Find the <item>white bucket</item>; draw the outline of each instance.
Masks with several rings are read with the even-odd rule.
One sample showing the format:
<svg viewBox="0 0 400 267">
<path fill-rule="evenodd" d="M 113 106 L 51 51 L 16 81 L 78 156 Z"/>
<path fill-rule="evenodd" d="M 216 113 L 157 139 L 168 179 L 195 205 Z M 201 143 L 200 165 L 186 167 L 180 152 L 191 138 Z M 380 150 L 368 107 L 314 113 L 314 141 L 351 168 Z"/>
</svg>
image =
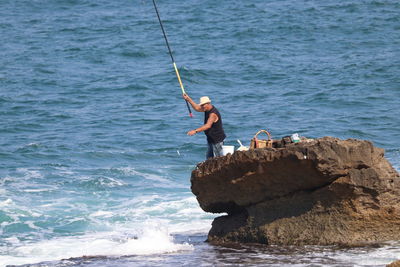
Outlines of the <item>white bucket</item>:
<svg viewBox="0 0 400 267">
<path fill-rule="evenodd" d="M 234 152 L 234 146 L 224 146 L 226 145 L 222 146 L 223 157 L 224 155 L 225 157 L 228 153 L 233 154 Z"/>
<path fill-rule="evenodd" d="M 292 134 L 291 137 L 292 142 L 295 143 L 300 142 L 300 138 L 298 134 L 299 133 L 294 133 L 296 134 Z"/>
</svg>

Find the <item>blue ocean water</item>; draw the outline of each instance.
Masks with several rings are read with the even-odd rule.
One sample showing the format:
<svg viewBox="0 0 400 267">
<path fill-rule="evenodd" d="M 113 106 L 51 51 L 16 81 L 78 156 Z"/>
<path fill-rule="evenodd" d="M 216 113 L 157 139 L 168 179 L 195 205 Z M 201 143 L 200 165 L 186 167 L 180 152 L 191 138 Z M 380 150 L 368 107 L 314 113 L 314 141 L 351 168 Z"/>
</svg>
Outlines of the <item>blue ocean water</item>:
<svg viewBox="0 0 400 267">
<path fill-rule="evenodd" d="M 282 247 L 242 246 L 226 248 L 211 246 L 203 242 L 215 215 L 202 212 L 190 190 L 190 174 L 196 163 L 205 159 L 205 137 L 201 134 L 189 138 L 186 132 L 202 125 L 203 115 L 198 113 L 189 118 L 151 1 L 31 0 L 1 0 L 0 5 L 0 186 L 0 265 L 53 266 L 221 266 L 225 265 L 370 266 L 382 266 L 400 257 L 400 243 L 393 242 L 378 248 Z M 292 0 L 274 1 L 169 1 L 159 0 L 158 5 L 186 91 L 195 99 L 207 94 L 222 113 L 228 144 L 237 146 L 237 138 L 246 144 L 259 129 L 268 129 L 275 139 L 295 132 L 310 138 L 326 136 L 367 139 L 386 150 L 386 156 L 396 169 L 400 171 L 400 3 L 394 0 L 296 1 Z"/>
</svg>

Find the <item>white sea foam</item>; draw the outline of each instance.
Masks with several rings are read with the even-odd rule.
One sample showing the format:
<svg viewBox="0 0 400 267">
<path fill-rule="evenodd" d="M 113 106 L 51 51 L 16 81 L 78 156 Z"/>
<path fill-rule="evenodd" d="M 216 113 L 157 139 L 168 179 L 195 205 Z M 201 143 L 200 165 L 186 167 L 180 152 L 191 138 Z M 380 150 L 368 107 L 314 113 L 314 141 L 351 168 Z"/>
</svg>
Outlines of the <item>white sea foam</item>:
<svg viewBox="0 0 400 267">
<path fill-rule="evenodd" d="M 1 202 L 0 203 L 0 207 L 5 207 L 10 205 L 14 203 L 13 202 L 12 199 L 7 199 Z"/>
<path fill-rule="evenodd" d="M 25 147 L 39 147 L 40 145 L 40 143 L 30 143 L 24 146 Z"/>
<path fill-rule="evenodd" d="M 117 216 L 121 216 L 128 219 L 132 222 L 141 222 L 144 217 L 147 221 L 158 222 L 162 221 L 164 225 L 168 225 L 169 229 L 171 233 L 207 233 L 210 229 L 213 218 L 220 215 L 215 215 L 206 213 L 200 208 L 196 199 L 194 196 L 189 196 L 178 199 L 170 199 L 171 197 L 156 195 L 145 195 L 125 202 L 119 206 L 114 207 L 112 211 L 113 215 L 110 214 L 110 217 Z"/>
<path fill-rule="evenodd" d="M 208 218 L 208 219 L 197 220 L 193 220 L 193 222 L 189 223 L 188 222 L 176 223 L 172 224 L 169 226 L 171 233 L 176 234 L 185 234 L 189 235 L 190 234 L 202 234 L 206 235 L 210 229 L 211 228 L 211 224 L 213 220 L 212 218 Z"/>
<path fill-rule="evenodd" d="M 137 231 L 137 234 L 130 234 L 126 231 L 122 232 L 120 230 L 112 232 L 107 232 L 91 234 L 87 234 L 83 236 L 69 237 L 62 237 L 49 240 L 43 240 L 31 243 L 23 243 L 17 240 L 11 240 L 15 245 L 13 249 L 7 249 L 7 256 L 0 250 L 0 266 L 26 264 L 80 257 L 85 256 L 115 256 L 138 255 L 148 255 L 193 250 L 193 246 L 186 243 L 181 244 L 175 243 L 165 227 L 154 227 L 154 225 L 144 225 L 143 231 Z"/>
<path fill-rule="evenodd" d="M 144 178 L 148 180 L 163 182 L 170 182 L 169 180 L 165 178 L 160 175 L 153 174 L 141 172 L 136 170 L 135 168 L 129 167 L 123 167 L 117 169 L 121 171 L 126 175 L 136 175 Z"/>
<path fill-rule="evenodd" d="M 67 175 L 71 175 L 75 173 L 69 168 L 65 167 L 55 167 L 55 169 L 57 169 L 59 174 Z"/>
<path fill-rule="evenodd" d="M 358 266 L 384 266 L 389 263 L 400 259 L 400 246 L 399 242 L 392 242 L 380 248 L 375 249 L 371 248 L 365 248 L 365 251 L 360 251 L 360 249 L 356 249 L 352 250 L 336 255 L 336 258 L 344 262 L 352 263 L 357 262 Z M 364 257 L 367 253 L 368 257 Z"/>
<path fill-rule="evenodd" d="M 89 215 L 92 217 L 111 217 L 113 216 L 113 212 L 107 211 L 97 211 Z"/>
<path fill-rule="evenodd" d="M 24 176 L 24 178 L 42 178 L 43 176 L 39 171 L 35 170 L 33 170 L 25 168 L 18 168 L 17 171 L 18 172 L 23 174 Z"/>
<path fill-rule="evenodd" d="M 40 188 L 36 189 L 25 189 L 22 191 L 29 193 L 33 193 L 44 192 L 48 192 L 53 190 L 54 189 L 46 188 Z"/>
<path fill-rule="evenodd" d="M 3 186 L 8 183 L 15 182 L 17 179 L 13 177 L 7 176 L 1 179 L 0 180 L 0 185 Z"/>
<path fill-rule="evenodd" d="M 99 179 L 100 185 L 110 187 L 116 187 L 125 185 L 126 184 L 121 181 L 110 177 L 104 177 L 106 178 L 101 178 Z"/>
</svg>

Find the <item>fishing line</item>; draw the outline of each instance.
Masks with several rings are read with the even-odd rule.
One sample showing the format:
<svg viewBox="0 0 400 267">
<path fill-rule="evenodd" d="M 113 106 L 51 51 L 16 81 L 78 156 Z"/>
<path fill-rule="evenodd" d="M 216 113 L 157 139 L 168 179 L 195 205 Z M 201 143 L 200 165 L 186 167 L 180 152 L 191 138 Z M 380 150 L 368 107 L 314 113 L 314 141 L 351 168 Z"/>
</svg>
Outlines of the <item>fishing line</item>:
<svg viewBox="0 0 400 267">
<path fill-rule="evenodd" d="M 159 21 L 166 44 L 168 48 L 169 54 L 171 58 L 176 75 L 181 88 L 183 94 L 186 94 L 183 84 L 181 80 L 179 72 L 174 59 L 173 56 L 164 28 L 159 14 L 158 9 L 156 5 L 155 0 L 152 0 L 153 2 L 154 7 Z M 187 100 L 184 101 L 186 101 L 186 105 L 188 109 L 190 118 L 191 117 L 193 117 L 189 104 Z"/>
</svg>

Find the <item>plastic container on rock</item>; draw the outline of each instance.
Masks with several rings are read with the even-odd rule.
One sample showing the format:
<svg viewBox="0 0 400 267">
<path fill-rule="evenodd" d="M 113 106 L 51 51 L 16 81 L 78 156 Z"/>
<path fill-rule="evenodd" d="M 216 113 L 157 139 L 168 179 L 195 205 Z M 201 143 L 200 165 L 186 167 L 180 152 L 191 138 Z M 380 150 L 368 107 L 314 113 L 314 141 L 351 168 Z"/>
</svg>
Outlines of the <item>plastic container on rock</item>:
<svg viewBox="0 0 400 267">
<path fill-rule="evenodd" d="M 224 156 L 226 156 L 228 153 L 233 154 L 234 152 L 234 146 L 228 146 L 224 145 L 223 147 L 222 145 L 222 151 Z"/>
</svg>

